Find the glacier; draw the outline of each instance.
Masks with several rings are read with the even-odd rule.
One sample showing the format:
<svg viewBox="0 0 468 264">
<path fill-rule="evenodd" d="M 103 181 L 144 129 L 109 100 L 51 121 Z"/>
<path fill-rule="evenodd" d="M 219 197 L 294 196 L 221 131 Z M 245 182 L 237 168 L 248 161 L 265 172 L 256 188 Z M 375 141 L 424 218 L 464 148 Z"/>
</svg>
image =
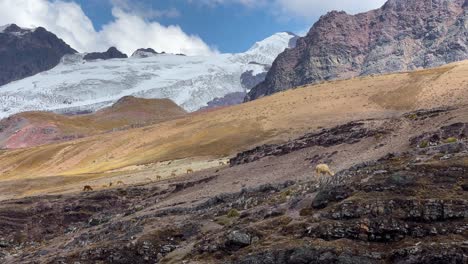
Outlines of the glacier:
<svg viewBox="0 0 468 264">
<path fill-rule="evenodd" d="M 267 67 L 271 65 L 278 54 L 287 48 L 295 45 L 296 35 L 284 31 L 256 43 L 247 52 L 234 54 L 220 54 L 209 56 L 185 56 L 170 54 L 156 54 L 144 58 L 137 56 L 126 59 L 119 59 L 88 61 L 83 60 L 84 54 L 65 55 L 57 66 L 52 69 L 21 80 L 10 83 L 0 87 L 0 119 L 16 113 L 27 111 L 52 111 L 61 113 L 89 111 L 94 111 L 112 104 L 122 97 L 130 95 L 145 98 L 169 98 L 188 111 L 195 111 L 207 105 L 209 101 L 234 92 L 247 92 L 240 80 L 241 74 L 249 70 L 256 74 L 265 72 Z"/>
</svg>

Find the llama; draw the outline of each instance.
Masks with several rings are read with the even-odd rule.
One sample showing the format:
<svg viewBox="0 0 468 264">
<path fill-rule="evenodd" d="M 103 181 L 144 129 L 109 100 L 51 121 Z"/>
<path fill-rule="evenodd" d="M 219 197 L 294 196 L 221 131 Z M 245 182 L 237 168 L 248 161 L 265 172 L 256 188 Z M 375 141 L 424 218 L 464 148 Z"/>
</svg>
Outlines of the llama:
<svg viewBox="0 0 468 264">
<path fill-rule="evenodd" d="M 327 164 L 318 164 L 315 169 L 315 171 L 319 178 L 319 184 L 320 186 L 324 184 L 322 183 L 327 183 L 329 182 L 331 177 L 334 176 L 334 173 L 332 172 Z"/>
<path fill-rule="evenodd" d="M 93 188 L 91 186 L 87 185 L 86 184 L 83 188 L 83 191 L 86 191 L 84 192 L 89 191 L 93 191 Z"/>
<path fill-rule="evenodd" d="M 189 168 L 188 170 L 187 168 L 187 174 L 194 173 L 193 169 Z"/>
<path fill-rule="evenodd" d="M 156 178 L 157 180 L 161 180 L 163 178 L 159 175 L 157 175 Z"/>
<path fill-rule="evenodd" d="M 117 183 L 117 185 L 124 185 L 124 182 L 119 180 Z"/>
</svg>

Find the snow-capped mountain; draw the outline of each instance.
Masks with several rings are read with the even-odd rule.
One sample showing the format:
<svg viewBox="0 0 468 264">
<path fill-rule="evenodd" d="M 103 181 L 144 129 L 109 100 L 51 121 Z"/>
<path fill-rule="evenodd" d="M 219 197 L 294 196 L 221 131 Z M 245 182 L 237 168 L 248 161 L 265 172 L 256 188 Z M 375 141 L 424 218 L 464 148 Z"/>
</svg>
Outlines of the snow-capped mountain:
<svg viewBox="0 0 468 264">
<path fill-rule="evenodd" d="M 289 33 L 279 33 L 257 43 L 250 49 L 244 53 L 234 54 L 222 54 L 211 56 L 183 56 L 168 54 L 159 54 L 145 58 L 133 57 L 126 59 L 117 59 L 90 61 L 83 60 L 84 54 L 65 55 L 57 66 L 52 69 L 18 81 L 0 87 L 0 118 L 19 112 L 35 110 L 49 110 L 60 112 L 94 110 L 110 105 L 124 96 L 132 95 L 137 97 L 150 98 L 169 98 L 184 108 L 189 111 L 198 110 L 212 100 L 233 92 L 246 92 L 241 82 L 241 74 L 248 72 L 254 75 L 265 73 L 276 57 L 280 53 L 286 48 L 294 46 L 296 36 Z"/>
<path fill-rule="evenodd" d="M 41 27 L 37 28 L 22 28 L 14 24 L 10 24 L 0 27 L 0 86 L 10 82 L 24 78 L 52 68 L 59 64 L 61 58 L 66 54 L 72 54 L 77 52 L 52 33 Z"/>
</svg>

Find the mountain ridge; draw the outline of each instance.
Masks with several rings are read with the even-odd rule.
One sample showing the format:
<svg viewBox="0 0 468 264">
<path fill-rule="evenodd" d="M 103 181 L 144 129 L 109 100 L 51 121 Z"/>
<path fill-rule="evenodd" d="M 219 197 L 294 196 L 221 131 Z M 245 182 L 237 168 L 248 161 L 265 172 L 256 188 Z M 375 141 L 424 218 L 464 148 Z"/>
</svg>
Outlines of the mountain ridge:
<svg viewBox="0 0 468 264">
<path fill-rule="evenodd" d="M 296 48 L 286 50 L 278 56 L 267 75 L 266 80 L 251 90 L 245 100 L 251 100 L 283 90 L 307 84 L 336 79 L 345 79 L 365 75 L 407 71 L 424 68 L 437 67 L 451 62 L 460 61 L 468 58 L 468 21 L 467 0 L 411 0 L 407 1 L 397 0 L 389 0 L 381 8 L 354 15 L 350 15 L 344 12 L 333 11 L 323 16 L 315 23 L 306 36 L 298 39 Z"/>
<path fill-rule="evenodd" d="M 83 59 L 84 54 L 76 54 L 64 56 L 60 64 L 48 71 L 0 87 L 0 118 L 16 113 L 26 111 L 53 111 L 61 113 L 95 111 L 103 107 L 109 106 L 122 97 L 129 95 L 146 98 L 169 98 L 188 111 L 195 111 L 207 105 L 211 100 L 222 97 L 230 93 L 246 91 L 241 79 L 242 73 L 251 71 L 252 77 L 248 88 L 262 80 L 262 73 L 266 72 L 265 66 L 269 66 L 273 61 L 278 53 L 289 47 L 291 40 L 295 37 L 287 33 L 279 33 L 253 45 L 247 52 L 236 54 L 222 54 L 211 56 L 184 56 L 169 54 L 160 54 L 143 58 L 132 58 L 87 61 Z"/>
<path fill-rule="evenodd" d="M 76 53 L 77 52 L 62 40 L 52 33 L 41 27 L 30 29 L 21 28 L 15 24 L 10 24 L 0 27 L 0 86 L 50 69 L 58 65 L 63 55 Z"/>
</svg>

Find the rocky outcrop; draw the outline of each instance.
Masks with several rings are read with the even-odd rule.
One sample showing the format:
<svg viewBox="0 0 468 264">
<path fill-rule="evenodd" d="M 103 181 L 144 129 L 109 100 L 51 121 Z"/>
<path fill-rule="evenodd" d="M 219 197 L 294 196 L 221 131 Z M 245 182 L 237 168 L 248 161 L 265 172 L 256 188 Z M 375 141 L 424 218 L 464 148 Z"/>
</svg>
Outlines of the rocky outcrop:
<svg viewBox="0 0 468 264">
<path fill-rule="evenodd" d="M 145 58 L 154 56 L 159 54 L 161 53 L 156 52 L 154 49 L 150 48 L 142 48 L 137 50 L 130 56 L 133 58 Z"/>
<path fill-rule="evenodd" d="M 269 67 L 265 67 L 265 72 L 254 74 L 252 70 L 251 70 L 244 72 L 241 76 L 241 83 L 243 88 L 247 90 L 249 90 L 253 88 L 260 83 L 264 81 L 268 71 Z"/>
<path fill-rule="evenodd" d="M 34 75 L 40 72 L 48 70 L 56 66 L 64 55 L 76 53 L 76 51 L 52 33 L 41 27 L 34 29 L 23 29 L 14 24 L 3 27 L 0 31 L 0 86 L 10 82 Z"/>
<path fill-rule="evenodd" d="M 95 52 L 86 54 L 83 58 L 84 60 L 89 61 L 101 59 L 99 60 L 105 60 L 117 58 L 128 58 L 127 55 L 121 52 L 116 48 L 115 47 L 111 47 L 105 52 Z"/>
<path fill-rule="evenodd" d="M 233 92 L 235 93 L 230 93 L 225 95 L 225 96 L 220 98 L 216 98 L 206 104 L 208 105 L 199 109 L 201 110 L 205 110 L 234 105 L 241 104 L 246 94 L 245 92 Z"/>
<path fill-rule="evenodd" d="M 366 127 L 364 122 L 352 122 L 347 124 L 338 126 L 330 129 L 324 129 L 317 133 L 310 133 L 298 138 L 282 144 L 274 144 L 264 145 L 239 153 L 233 158 L 230 161 L 230 165 L 233 166 L 253 162 L 268 156 L 281 156 L 298 150 L 315 146 L 319 146 L 328 147 L 340 144 L 353 144 L 358 142 L 363 139 L 371 137 L 380 136 L 389 132 L 389 131 L 382 129 L 375 129 Z"/>
<path fill-rule="evenodd" d="M 350 78 L 356 76 L 414 70 L 416 69 L 433 67 L 456 61 L 468 59 L 468 5 L 466 0 L 389 0 L 382 8 L 357 15 L 350 15 L 343 12 L 333 11 L 322 17 L 315 23 L 306 36 L 298 40 L 295 48 L 286 50 L 277 57 L 264 82 L 255 87 L 247 96 L 245 100 L 252 100 L 297 86 L 329 80 Z"/>
</svg>

